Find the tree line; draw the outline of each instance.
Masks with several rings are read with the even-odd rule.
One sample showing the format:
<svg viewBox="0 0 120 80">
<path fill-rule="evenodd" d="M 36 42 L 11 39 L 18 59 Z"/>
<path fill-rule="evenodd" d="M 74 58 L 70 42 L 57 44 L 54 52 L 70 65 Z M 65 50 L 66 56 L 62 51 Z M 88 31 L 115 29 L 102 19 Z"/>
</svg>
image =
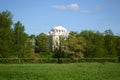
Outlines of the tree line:
<svg viewBox="0 0 120 80">
<path fill-rule="evenodd" d="M 25 34 L 25 28 L 20 21 L 18 21 L 15 23 L 13 23 L 12 17 L 14 16 L 8 11 L 2 11 L 4 12 L 0 12 L 0 58 L 21 58 L 32 57 L 34 52 L 33 51 L 31 48 L 32 46 L 29 40 L 29 36 L 26 32 Z"/>
<path fill-rule="evenodd" d="M 43 55 L 55 58 L 57 57 L 62 58 L 100 58 L 107 57 L 111 58 L 116 57 L 120 57 L 120 36 L 116 35 L 113 34 L 112 30 L 107 30 L 103 33 L 99 32 L 100 31 L 85 30 L 80 32 L 80 33 L 72 31 L 70 32 L 68 37 L 65 40 L 62 36 L 60 39 L 60 43 L 59 48 L 54 51 L 51 50 L 51 44 L 49 38 L 46 34 L 42 33 L 41 33 L 38 35 L 29 35 L 26 33 L 25 32 L 25 28 L 20 21 L 17 21 L 15 24 L 12 19 L 13 18 L 12 14 L 8 11 L 2 11 L 4 12 L 0 12 L 0 58 L 34 58 L 43 56 Z"/>
<path fill-rule="evenodd" d="M 112 31 L 111 30 L 107 30 L 103 33 L 101 33 L 98 31 L 85 30 L 79 33 L 75 32 L 71 32 L 69 35 L 69 36 L 66 41 L 66 43 L 65 43 L 68 49 L 66 50 L 70 51 L 70 53 L 76 57 L 86 57 L 93 58 L 97 57 L 95 58 L 111 57 L 111 58 L 120 56 L 120 36 L 118 36 L 114 35 Z"/>
</svg>

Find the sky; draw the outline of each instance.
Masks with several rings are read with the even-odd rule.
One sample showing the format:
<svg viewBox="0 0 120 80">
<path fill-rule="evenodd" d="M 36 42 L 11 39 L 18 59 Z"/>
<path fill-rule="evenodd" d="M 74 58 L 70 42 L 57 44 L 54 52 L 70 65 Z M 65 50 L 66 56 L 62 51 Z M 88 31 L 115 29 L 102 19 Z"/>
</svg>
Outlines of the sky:
<svg viewBox="0 0 120 80">
<path fill-rule="evenodd" d="M 42 32 L 48 32 L 54 27 L 58 25 L 60 25 L 64 27 L 69 31 L 75 31 L 80 32 L 84 30 L 90 30 L 103 32 L 106 30 L 111 29 L 115 35 L 120 35 L 120 0 L 0 0 L 0 12 L 7 10 L 11 12 L 13 15 L 13 19 L 14 23 L 18 21 L 20 21 L 25 27 L 25 32 L 29 34 L 33 34 L 37 35 L 41 33 Z"/>
</svg>

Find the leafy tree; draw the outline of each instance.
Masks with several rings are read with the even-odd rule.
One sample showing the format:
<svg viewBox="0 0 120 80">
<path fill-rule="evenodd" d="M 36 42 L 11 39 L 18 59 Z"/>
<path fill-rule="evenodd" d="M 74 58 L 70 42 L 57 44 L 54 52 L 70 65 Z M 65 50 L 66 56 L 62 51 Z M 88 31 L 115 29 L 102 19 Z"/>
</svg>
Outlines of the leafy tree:
<svg viewBox="0 0 120 80">
<path fill-rule="evenodd" d="M 12 44 L 13 46 L 12 39 L 12 32 L 11 27 L 13 22 L 12 19 L 12 14 L 8 11 L 2 11 L 4 12 L 0 12 L 0 57 L 2 57 L 6 58 L 11 56 L 12 54 Z"/>
<path fill-rule="evenodd" d="M 115 40 L 116 38 L 116 45 L 117 55 L 119 58 L 119 63 L 120 61 L 120 36 L 116 36 Z"/>
<path fill-rule="evenodd" d="M 82 36 L 86 39 L 87 43 L 87 45 L 84 55 L 85 53 L 85 57 L 103 57 L 104 55 L 104 39 L 103 34 L 97 31 L 97 32 L 92 31 L 88 30 L 84 30 L 86 31 L 83 31 L 79 34 Z"/>
<path fill-rule="evenodd" d="M 115 36 L 113 34 L 111 30 L 107 30 L 103 33 L 105 34 L 104 40 L 105 38 L 105 52 L 106 56 L 110 56 L 108 57 L 112 56 L 110 57 L 115 57 L 117 53 L 116 46 Z"/>
<path fill-rule="evenodd" d="M 40 52 L 49 52 L 50 50 L 50 46 L 49 39 L 47 35 L 43 33 L 39 34 L 36 38 L 36 48 L 39 49 Z"/>
<path fill-rule="evenodd" d="M 85 39 L 81 36 L 73 32 L 70 32 L 70 33 L 65 43 L 66 48 L 65 52 L 68 53 L 73 57 L 83 57 L 84 56 L 83 53 L 85 49 L 86 45 L 86 43 Z"/>
<path fill-rule="evenodd" d="M 116 36 L 116 42 L 115 40 L 116 44 L 116 49 L 118 53 L 117 55 L 120 56 L 120 36 Z"/>
<path fill-rule="evenodd" d="M 18 21 L 19 22 L 15 23 L 13 31 L 14 31 L 14 55 L 19 58 L 30 57 L 32 54 L 32 46 L 30 42 L 29 37 L 24 31 L 24 26 L 22 25 L 23 24 Z"/>
<path fill-rule="evenodd" d="M 93 31 L 89 31 L 85 30 L 86 31 L 83 31 L 79 34 L 82 36 L 86 39 L 87 43 L 87 46 L 84 54 L 86 58 L 87 57 L 93 57 L 94 55 L 94 48 L 92 47 L 94 47 L 93 43 L 94 41 L 92 40 L 96 39 L 94 37 L 94 32 Z"/>
</svg>

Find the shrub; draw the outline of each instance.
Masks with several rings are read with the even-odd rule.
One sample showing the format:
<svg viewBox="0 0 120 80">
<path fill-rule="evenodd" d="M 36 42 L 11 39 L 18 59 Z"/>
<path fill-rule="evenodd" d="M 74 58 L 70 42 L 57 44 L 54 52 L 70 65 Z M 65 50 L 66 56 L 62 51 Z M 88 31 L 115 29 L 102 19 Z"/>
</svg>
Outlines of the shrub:
<svg viewBox="0 0 120 80">
<path fill-rule="evenodd" d="M 0 63 L 58 63 L 58 59 L 56 58 L 0 58 Z M 82 62 L 118 62 L 118 58 L 59 58 L 59 63 L 69 63 Z"/>
<path fill-rule="evenodd" d="M 39 55 L 40 58 L 52 58 L 53 54 L 54 53 L 48 52 L 40 52 Z"/>
</svg>

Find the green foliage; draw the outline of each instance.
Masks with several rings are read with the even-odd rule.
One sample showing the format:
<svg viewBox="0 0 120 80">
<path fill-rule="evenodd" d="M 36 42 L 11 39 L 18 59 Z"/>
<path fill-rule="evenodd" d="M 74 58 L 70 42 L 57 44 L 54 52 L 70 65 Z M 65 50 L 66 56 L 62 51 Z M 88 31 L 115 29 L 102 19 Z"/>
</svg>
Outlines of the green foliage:
<svg viewBox="0 0 120 80">
<path fill-rule="evenodd" d="M 116 36 L 115 39 L 116 45 L 117 55 L 119 58 L 119 63 L 120 61 L 120 36 Z"/>
<path fill-rule="evenodd" d="M 98 51 L 101 51 L 102 47 L 101 49 L 102 45 L 101 43 L 104 43 L 101 41 L 103 41 L 101 36 L 102 35 L 98 33 L 100 32 L 96 33 L 92 31 L 89 31 L 85 30 L 87 31 L 83 31 L 79 34 L 82 36 L 86 39 L 87 43 L 87 45 L 84 55 L 85 53 L 85 57 L 96 57 L 100 54 L 99 53 L 101 54 L 102 53 Z M 99 41 L 98 42 L 98 40 L 99 40 Z M 100 57 L 100 56 L 99 55 L 99 57 Z"/>
<path fill-rule="evenodd" d="M 113 57 L 117 55 L 116 44 L 115 37 L 112 32 L 111 30 L 106 30 L 105 33 L 105 39 L 104 37 L 105 43 L 105 50 L 106 56 L 108 56 Z"/>
<path fill-rule="evenodd" d="M 6 28 L 10 29 L 13 22 L 12 20 L 12 16 L 11 12 L 7 11 L 2 11 L 4 12 L 0 12 L 0 27 L 4 29 Z"/>
<path fill-rule="evenodd" d="M 13 26 L 12 15 L 9 11 L 2 11 L 4 12 L 0 12 L 0 57 L 3 58 L 17 57 L 21 58 L 28 57 L 32 56 L 33 52 L 31 46 L 31 44 L 29 40 L 29 36 L 24 32 L 24 26 L 20 22 L 19 20 L 16 24 L 15 22 L 13 29 L 12 26 Z"/>
<path fill-rule="evenodd" d="M 83 52 L 85 51 L 86 43 L 85 39 L 81 36 L 75 32 L 70 32 L 70 33 L 66 41 L 65 42 L 66 49 L 65 52 L 71 54 L 71 57 L 82 57 L 80 58 L 84 57 Z"/>
<path fill-rule="evenodd" d="M 20 79 L 25 80 L 97 80 L 95 79 L 100 80 L 119 80 L 120 78 L 120 67 L 119 69 L 120 64 L 118 63 L 74 63 L 70 64 L 60 64 L 62 65 L 58 64 L 0 64 L 0 80 L 22 80 Z"/>
<path fill-rule="evenodd" d="M 39 55 L 40 58 L 52 58 L 52 57 L 54 53 L 48 52 L 40 52 Z"/>
<path fill-rule="evenodd" d="M 10 57 L 12 54 L 12 44 L 13 46 L 12 39 L 12 33 L 11 29 L 12 21 L 12 14 L 8 11 L 2 11 L 4 12 L 0 12 L 0 57 Z"/>
<path fill-rule="evenodd" d="M 87 45 L 84 55 L 85 53 L 85 57 L 115 57 L 117 53 L 116 47 L 115 46 L 116 44 L 115 37 L 112 32 L 111 30 L 106 30 L 103 35 L 102 33 L 101 33 L 97 31 L 98 32 L 90 31 L 86 31 L 88 30 L 84 31 L 83 31 L 80 33 L 82 37 L 83 36 L 87 41 Z"/>
<path fill-rule="evenodd" d="M 49 52 L 50 50 L 50 45 L 49 40 L 47 35 L 43 33 L 39 34 L 36 38 L 36 48 L 41 52 Z"/>
<path fill-rule="evenodd" d="M 21 58 L 30 57 L 31 57 L 33 52 L 32 51 L 32 46 L 30 42 L 29 37 L 24 31 L 24 26 L 18 21 L 19 22 L 15 23 L 13 31 L 14 35 L 14 53 L 15 57 Z"/>
<path fill-rule="evenodd" d="M 54 55 L 55 57 L 56 58 L 51 58 L 52 54 L 49 53 L 48 55 L 44 54 L 41 54 L 40 57 L 42 58 L 0 58 L 0 63 L 4 64 L 7 63 L 13 63 L 11 64 L 20 63 L 18 64 L 25 63 L 75 63 L 90 62 L 98 62 L 102 63 L 107 62 L 119 62 L 119 58 L 115 57 L 116 58 L 75 58 L 77 57 L 69 58 L 60 58 L 60 54 L 58 58 L 58 55 Z"/>
</svg>

